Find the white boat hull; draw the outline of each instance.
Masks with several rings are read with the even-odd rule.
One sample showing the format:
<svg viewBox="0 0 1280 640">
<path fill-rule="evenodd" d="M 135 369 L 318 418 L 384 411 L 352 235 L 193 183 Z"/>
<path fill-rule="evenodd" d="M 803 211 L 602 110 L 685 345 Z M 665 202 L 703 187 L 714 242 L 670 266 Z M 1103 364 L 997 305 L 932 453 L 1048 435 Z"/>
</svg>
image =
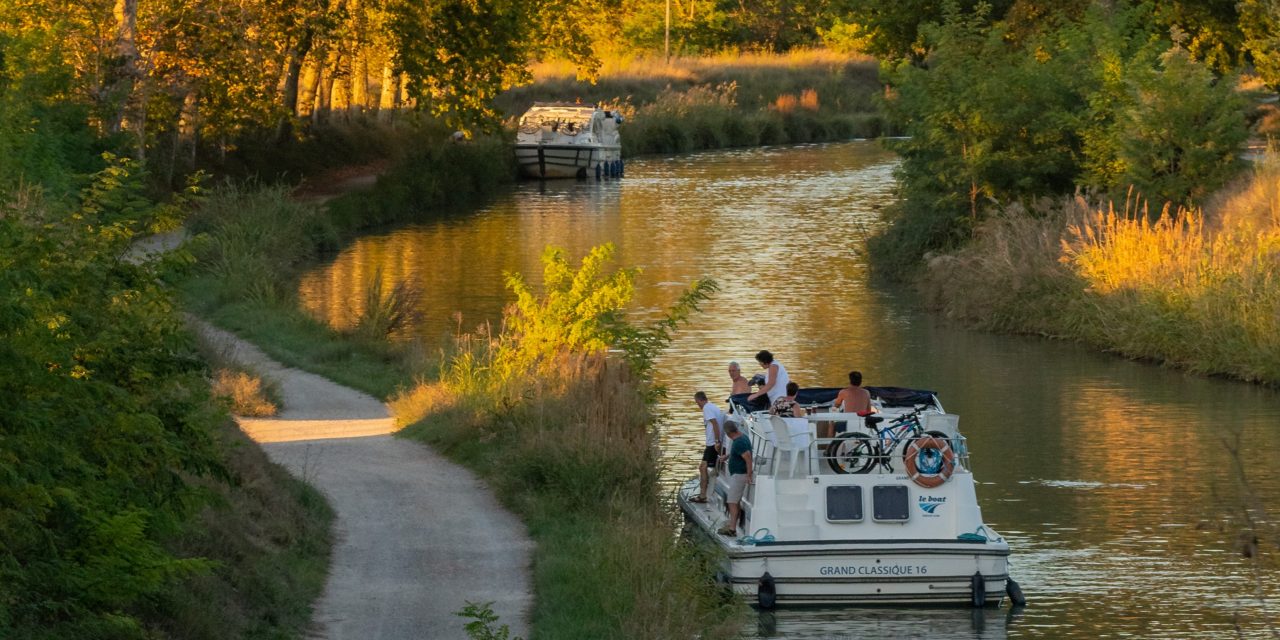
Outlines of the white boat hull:
<svg viewBox="0 0 1280 640">
<path fill-rule="evenodd" d="M 516 144 L 516 158 L 522 174 L 528 177 L 541 179 L 560 178 L 585 178 L 595 175 L 596 167 L 611 162 L 621 159 L 620 146 L 582 144 Z"/>
<path fill-rule="evenodd" d="M 897 539 L 833 541 L 782 541 L 742 545 L 734 539 L 712 533 L 724 518 L 717 510 L 719 499 L 703 505 L 688 502 L 695 490 L 682 490 L 678 501 L 691 526 L 709 537 L 723 551 L 719 579 L 755 603 L 761 579 L 767 572 L 774 580 L 777 605 L 892 604 L 947 604 L 972 606 L 974 573 L 982 573 L 986 605 L 999 605 L 1005 595 L 1008 577 L 1008 545 L 995 541 L 961 542 L 954 539 L 928 540 Z"/>
</svg>

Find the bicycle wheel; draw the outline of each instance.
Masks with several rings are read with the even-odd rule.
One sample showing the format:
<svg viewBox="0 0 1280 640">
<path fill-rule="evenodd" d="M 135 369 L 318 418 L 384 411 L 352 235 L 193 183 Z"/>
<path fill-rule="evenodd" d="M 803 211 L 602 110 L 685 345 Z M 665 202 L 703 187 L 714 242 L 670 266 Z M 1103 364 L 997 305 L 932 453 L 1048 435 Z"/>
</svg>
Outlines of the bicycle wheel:
<svg viewBox="0 0 1280 640">
<path fill-rule="evenodd" d="M 828 445 L 827 460 L 830 467 L 836 474 L 865 473 L 876 460 L 873 444 L 870 437 L 861 433 L 846 433 L 840 435 L 835 443 Z"/>
</svg>

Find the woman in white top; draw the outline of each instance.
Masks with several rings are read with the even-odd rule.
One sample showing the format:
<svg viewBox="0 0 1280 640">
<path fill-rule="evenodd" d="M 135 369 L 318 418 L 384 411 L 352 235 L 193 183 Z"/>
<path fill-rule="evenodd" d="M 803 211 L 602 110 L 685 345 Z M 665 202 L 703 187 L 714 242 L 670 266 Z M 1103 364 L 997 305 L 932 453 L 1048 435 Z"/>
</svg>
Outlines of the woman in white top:
<svg viewBox="0 0 1280 640">
<path fill-rule="evenodd" d="M 761 395 L 767 395 L 770 406 L 778 399 L 786 396 L 786 388 L 790 380 L 787 372 L 784 366 L 774 360 L 773 355 L 768 351 L 762 350 L 754 357 L 760 366 L 766 370 L 766 377 L 765 384 L 756 392 L 747 397 L 749 401 L 754 400 Z"/>
</svg>

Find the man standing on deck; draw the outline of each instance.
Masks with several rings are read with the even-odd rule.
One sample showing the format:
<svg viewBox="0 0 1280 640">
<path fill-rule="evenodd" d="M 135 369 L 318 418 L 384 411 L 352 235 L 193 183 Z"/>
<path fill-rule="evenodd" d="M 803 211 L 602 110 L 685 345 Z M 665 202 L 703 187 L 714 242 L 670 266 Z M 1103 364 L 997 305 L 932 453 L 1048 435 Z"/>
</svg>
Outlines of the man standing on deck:
<svg viewBox="0 0 1280 640">
<path fill-rule="evenodd" d="M 752 483 L 753 461 L 750 439 L 741 431 L 735 422 L 728 422 L 725 427 L 725 432 L 732 440 L 729 452 L 719 457 L 728 459 L 729 488 L 726 500 L 729 508 L 729 520 L 717 533 L 728 536 L 735 536 L 741 511 L 740 503 L 746 491 L 747 486 Z"/>
<path fill-rule="evenodd" d="M 694 396 L 695 401 L 702 411 L 705 433 L 705 446 L 699 467 L 700 492 L 698 496 L 689 501 L 697 503 L 706 503 L 709 480 L 709 465 L 713 466 L 717 463 L 723 437 L 722 431 L 727 421 L 727 415 L 713 403 L 709 402 L 706 394 L 702 391 L 697 391 Z"/>
<path fill-rule="evenodd" d="M 741 375 L 739 362 L 733 361 L 728 364 L 728 372 L 731 378 L 732 386 L 731 394 L 736 395 L 750 392 L 750 381 Z"/>
</svg>

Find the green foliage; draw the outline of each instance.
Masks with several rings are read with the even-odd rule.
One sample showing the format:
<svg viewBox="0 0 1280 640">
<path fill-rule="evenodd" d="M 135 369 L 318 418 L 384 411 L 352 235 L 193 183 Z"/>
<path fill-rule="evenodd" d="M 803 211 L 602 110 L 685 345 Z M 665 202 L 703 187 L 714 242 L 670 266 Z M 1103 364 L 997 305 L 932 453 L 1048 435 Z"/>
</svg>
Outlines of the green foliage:
<svg viewBox="0 0 1280 640">
<path fill-rule="evenodd" d="M 1092 7 L 1077 21 L 1062 22 L 1043 31 L 1012 36 L 1005 21 L 989 26 L 982 8 L 969 15 L 950 5 L 944 24 L 921 28 L 930 54 L 924 66 L 901 62 L 889 75 L 898 92 L 886 102 L 892 116 L 904 124 L 910 138 L 895 145 L 904 159 L 899 171 L 902 199 L 886 215 L 891 224 L 871 241 L 872 257 L 885 272 L 912 272 L 926 252 L 952 249 L 967 240 L 989 211 L 1009 202 L 1031 202 L 1040 197 L 1062 195 L 1078 187 L 1117 194 L 1132 186 L 1152 197 L 1177 201 L 1200 197 L 1224 183 L 1239 168 L 1235 158 L 1245 137 L 1242 104 L 1229 85 L 1177 46 L 1161 57 L 1156 53 L 1170 45 L 1151 30 L 1157 23 L 1146 7 Z"/>
<path fill-rule="evenodd" d="M 917 61 L 923 60 L 933 46 L 923 32 L 930 25 L 937 25 L 947 19 L 948 12 L 971 14 L 984 24 L 1001 17 L 1013 2 L 1009 0 L 990 2 L 970 0 L 960 3 L 935 0 L 910 0 L 888 3 L 875 0 L 848 0 L 845 15 L 841 17 L 837 35 L 861 52 L 871 54 L 894 63 L 906 59 Z"/>
<path fill-rule="evenodd" d="M 589 353 L 605 351 L 617 337 L 612 329 L 617 323 L 617 317 L 634 294 L 634 280 L 639 271 L 635 268 L 619 269 L 611 273 L 604 273 L 604 267 L 614 258 L 615 248 L 611 243 L 593 248 L 582 260 L 580 266 L 575 272 L 562 249 L 547 246 L 541 258 L 543 266 L 543 292 L 540 297 L 526 285 L 519 273 L 506 273 L 506 285 L 515 295 L 514 309 L 505 322 L 511 336 L 509 357 L 513 367 L 523 371 L 528 367 L 544 363 L 563 350 Z"/>
<path fill-rule="evenodd" d="M 73 177 L 75 173 L 86 173 L 97 169 L 94 136 L 82 125 L 88 114 L 84 106 L 61 98 L 71 86 L 71 78 L 52 52 L 42 47 L 51 34 L 41 32 L 15 33 L 0 29 L 0 189 L 7 192 L 20 184 L 41 186 L 52 197 L 60 198 L 71 195 L 77 185 Z"/>
<path fill-rule="evenodd" d="M 590 252 L 576 270 L 559 250 L 550 249 L 544 254 L 545 290 L 538 296 L 519 277 L 509 276 L 517 300 L 500 336 L 461 336 L 454 354 L 443 361 L 439 382 L 422 382 L 390 402 L 398 420 L 411 423 L 401 434 L 427 441 L 486 476 L 503 500 L 521 515 L 538 544 L 534 561 L 535 605 L 531 620 L 536 636 L 562 638 L 624 637 L 655 640 L 679 637 L 728 637 L 732 632 L 724 622 L 731 611 L 710 579 L 710 560 L 671 536 L 678 517 L 661 498 L 648 370 L 612 358 L 606 348 L 640 346 L 631 359 L 646 360 L 670 340 L 671 332 L 714 287 L 709 283 L 694 285 L 663 321 L 645 329 L 627 325 L 620 314 L 634 287 L 634 269 L 607 270 L 613 247 L 603 245 Z M 460 614 L 474 619 L 467 629 L 474 638 L 503 638 L 507 633 L 487 606 L 471 604 Z"/>
<path fill-rule="evenodd" d="M 1135 70 L 1136 101 L 1119 119 L 1114 136 L 1118 141 L 1118 158 L 1125 168 L 1120 184 L 1132 184 L 1145 196 L 1155 201 L 1183 204 L 1199 200 L 1224 184 L 1238 173 L 1244 162 L 1239 157 L 1240 148 L 1248 136 L 1244 118 L 1245 103 L 1228 80 L 1215 78 L 1207 66 L 1193 60 L 1187 50 L 1176 45 L 1160 57 L 1160 69 L 1142 68 Z"/>
<path fill-rule="evenodd" d="M 518 273 L 506 273 L 507 285 L 515 296 L 513 308 L 505 320 L 506 329 L 495 357 L 496 368 L 504 378 L 541 370 L 556 363 L 556 358 L 563 353 L 602 353 L 611 348 L 620 348 L 636 373 L 647 378 L 651 374 L 655 359 L 670 342 L 675 329 L 689 318 L 718 288 L 714 281 L 705 278 L 695 282 L 660 320 L 647 327 L 637 326 L 627 321 L 622 311 L 633 297 L 638 268 L 622 268 L 609 273 L 605 269 L 617 250 L 609 243 L 595 247 L 583 258 L 578 269 L 572 267 L 562 249 L 547 246 L 543 254 L 543 290 L 540 296 L 529 288 Z"/>
<path fill-rule="evenodd" d="M 467 636 L 473 640 L 523 640 L 518 636 L 511 639 L 509 625 L 503 624 L 495 629 L 493 625 L 500 619 L 492 609 L 492 602 L 477 603 L 468 601 L 463 609 L 455 613 L 455 615 L 472 620 L 464 626 Z"/>
<path fill-rule="evenodd" d="M 1258 73 L 1271 88 L 1280 90 L 1280 5 L 1272 0 L 1242 0 L 1238 5 L 1240 13 L 1240 26 L 1245 40 L 1244 45 L 1248 52 Z"/>
<path fill-rule="evenodd" d="M 141 623 L 127 611 L 173 587 L 179 579 L 210 568 L 203 560 L 174 558 L 160 541 L 189 515 L 199 496 L 184 478 L 222 473 L 218 453 L 209 435 L 212 415 L 202 369 L 165 289 L 157 282 L 156 264 L 133 264 L 122 259 L 134 234 L 144 229 L 154 207 L 128 196 L 139 179 L 120 162 L 97 175 L 76 207 L 64 212 L 37 200 L 11 200 L 0 219 L 0 372 L 0 409 L 5 433 L 0 442 L 0 540 L 0 628 L 8 638 L 143 637 Z"/>
</svg>

